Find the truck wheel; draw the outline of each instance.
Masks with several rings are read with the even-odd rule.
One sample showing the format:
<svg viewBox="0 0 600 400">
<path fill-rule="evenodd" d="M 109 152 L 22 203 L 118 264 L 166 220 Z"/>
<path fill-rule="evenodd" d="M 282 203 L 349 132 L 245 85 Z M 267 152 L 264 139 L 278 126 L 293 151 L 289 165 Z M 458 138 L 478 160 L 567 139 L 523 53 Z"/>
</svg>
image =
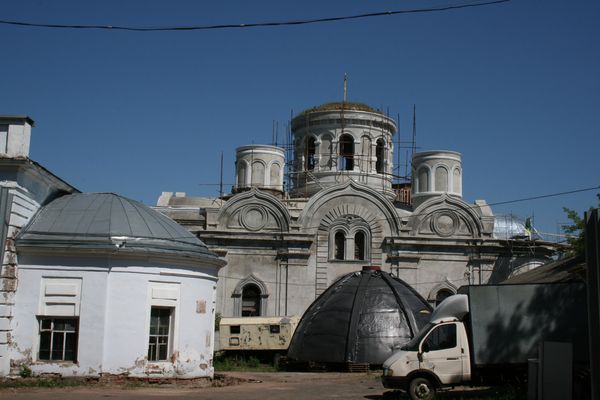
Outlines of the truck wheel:
<svg viewBox="0 0 600 400">
<path fill-rule="evenodd" d="M 429 379 L 422 377 L 416 377 L 410 381 L 409 390 L 409 395 L 412 400 L 433 400 L 435 397 L 435 388 Z"/>
</svg>

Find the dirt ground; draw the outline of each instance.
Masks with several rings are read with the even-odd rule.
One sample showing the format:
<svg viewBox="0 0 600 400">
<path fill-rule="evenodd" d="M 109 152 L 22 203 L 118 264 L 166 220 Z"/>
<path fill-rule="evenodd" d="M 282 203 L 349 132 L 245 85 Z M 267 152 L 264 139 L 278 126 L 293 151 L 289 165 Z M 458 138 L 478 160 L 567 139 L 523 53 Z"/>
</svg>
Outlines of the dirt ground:
<svg viewBox="0 0 600 400">
<path fill-rule="evenodd" d="M 119 400 L 156 398 L 161 400 L 182 398 L 190 399 L 238 400 L 323 399 L 380 399 L 385 391 L 381 383 L 379 374 L 317 373 L 258 373 L 232 372 L 226 376 L 243 379 L 240 383 L 222 387 L 193 388 L 179 387 L 165 387 L 161 385 L 128 388 L 118 387 L 81 386 L 58 388 L 17 388 L 0 390 L 0 399 L 29 400 L 42 399 L 46 400 L 109 399 Z"/>
<path fill-rule="evenodd" d="M 380 379 L 380 371 L 368 373 L 314 373 L 292 372 L 285 373 L 227 372 L 221 382 L 236 383 L 220 387 L 192 387 L 185 385 L 146 384 L 141 386 L 129 385 L 86 385 L 70 387 L 42 388 L 33 388 L 29 387 L 0 389 L 0 400 L 77 400 L 81 399 L 92 400 L 119 400 L 152 399 L 160 400 L 177 399 L 244 400 L 297 400 L 330 399 L 393 400 L 407 397 L 383 388 Z M 449 399 L 458 398 L 490 398 L 489 394 L 467 388 L 463 388 L 447 392 L 440 397 Z"/>
</svg>

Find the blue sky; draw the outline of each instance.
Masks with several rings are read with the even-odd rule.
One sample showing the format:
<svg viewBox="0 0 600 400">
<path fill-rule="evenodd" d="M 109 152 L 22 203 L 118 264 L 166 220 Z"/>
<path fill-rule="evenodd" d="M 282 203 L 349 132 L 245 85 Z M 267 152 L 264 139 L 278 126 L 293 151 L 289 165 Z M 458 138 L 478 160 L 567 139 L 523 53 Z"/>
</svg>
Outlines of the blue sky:
<svg viewBox="0 0 600 400">
<path fill-rule="evenodd" d="M 301 26 L 204 31 L 148 33 L 96 30 L 58 30 L 0 25 L 0 114 L 25 114 L 35 119 L 31 157 L 83 191 L 113 191 L 153 206 L 162 191 L 183 191 L 191 195 L 217 195 L 219 178 L 220 155 L 224 152 L 226 188 L 233 184 L 235 147 L 252 143 L 271 143 L 273 121 L 278 121 L 282 137 L 290 114 L 322 103 L 341 99 L 344 72 L 349 75 L 348 98 L 388 110 L 393 117 L 400 116 L 403 141 L 410 135 L 413 103 L 417 108 L 417 144 L 419 150 L 448 149 L 463 153 L 465 200 L 485 199 L 492 203 L 600 185 L 600 23 L 600 1 L 549 1 L 515 0 L 498 5 L 434 13 L 403 15 Z M 81 1 L 3 0 L 0 19 L 42 23 L 153 26 L 260 22 L 312 18 L 466 3 L 470 1 L 219 1 Z M 525 217 L 534 215 L 536 228 L 554 234 L 565 219 L 563 205 L 582 211 L 596 203 L 597 191 L 493 207 L 496 213 L 512 212 Z"/>
</svg>

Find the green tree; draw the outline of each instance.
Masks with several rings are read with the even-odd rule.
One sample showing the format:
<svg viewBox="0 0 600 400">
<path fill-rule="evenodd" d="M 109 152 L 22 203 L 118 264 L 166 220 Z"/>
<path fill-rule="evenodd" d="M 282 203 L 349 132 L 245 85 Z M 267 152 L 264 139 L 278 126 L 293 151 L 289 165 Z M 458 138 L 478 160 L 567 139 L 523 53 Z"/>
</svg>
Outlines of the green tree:
<svg viewBox="0 0 600 400">
<path fill-rule="evenodd" d="M 567 207 L 563 207 L 564 212 L 567 214 L 567 217 L 573 224 L 563 227 L 563 231 L 568 235 L 567 240 L 572 249 L 567 254 L 574 255 L 578 255 L 585 256 L 585 219 L 576 211 Z M 597 195 L 599 201 L 598 208 L 600 205 L 600 194 Z M 591 210 L 594 207 L 590 207 Z"/>
</svg>

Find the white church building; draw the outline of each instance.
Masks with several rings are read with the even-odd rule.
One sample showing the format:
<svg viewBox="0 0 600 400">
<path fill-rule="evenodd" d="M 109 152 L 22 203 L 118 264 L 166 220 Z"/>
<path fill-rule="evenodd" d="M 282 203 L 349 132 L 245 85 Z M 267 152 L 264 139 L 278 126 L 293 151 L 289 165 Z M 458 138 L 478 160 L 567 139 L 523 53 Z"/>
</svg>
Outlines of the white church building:
<svg viewBox="0 0 600 400">
<path fill-rule="evenodd" d="M 291 119 L 291 137 L 286 148 L 272 145 L 250 145 L 238 147 L 236 155 L 236 181 L 231 193 L 217 198 L 192 197 L 184 193 L 162 192 L 155 209 L 177 221 L 199 238 L 213 251 L 227 260 L 227 266 L 220 270 L 217 288 L 217 309 L 224 317 L 301 315 L 313 301 L 341 276 L 360 269 L 365 265 L 377 265 L 408 283 L 433 305 L 454 292 L 462 285 L 494 282 L 546 262 L 554 249 L 553 244 L 495 231 L 496 217 L 484 200 L 466 201 L 463 197 L 463 175 L 461 153 L 446 150 L 417 152 L 411 159 L 413 181 L 402 184 L 394 183 L 394 136 L 397 130 L 396 122 L 380 111 L 364 104 L 344 102 L 325 104 L 302 112 Z"/>
</svg>

